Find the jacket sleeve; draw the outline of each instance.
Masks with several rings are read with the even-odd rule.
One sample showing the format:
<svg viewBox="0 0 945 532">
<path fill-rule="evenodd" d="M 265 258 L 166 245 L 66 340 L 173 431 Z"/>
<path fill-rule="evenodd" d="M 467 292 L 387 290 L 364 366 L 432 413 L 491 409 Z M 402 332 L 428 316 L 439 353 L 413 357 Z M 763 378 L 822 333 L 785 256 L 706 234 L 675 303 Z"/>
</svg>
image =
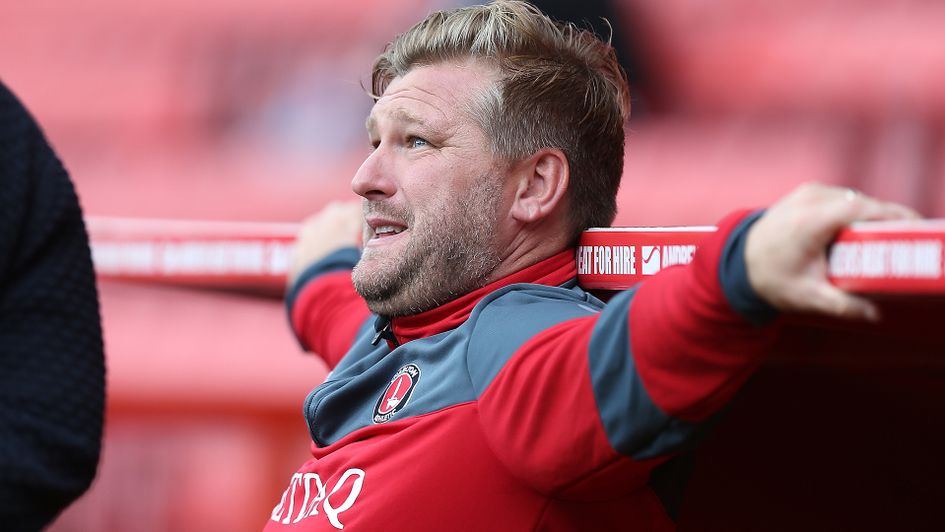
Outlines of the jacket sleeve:
<svg viewBox="0 0 945 532">
<path fill-rule="evenodd" d="M 7 89 L 0 83 L 0 254 L 0 517 L 4 530 L 40 530 L 87 488 L 95 475 L 100 453 L 104 408 L 104 358 L 97 294 L 88 241 L 78 200 L 69 177 L 32 118 Z"/>
<path fill-rule="evenodd" d="M 291 326 L 302 347 L 319 355 L 329 368 L 334 368 L 351 346 L 359 329 L 371 315 L 366 304 L 354 288 L 351 279 L 351 270 L 361 256 L 356 248 L 343 248 L 309 266 L 289 288 L 286 301 Z"/>
<path fill-rule="evenodd" d="M 600 313 L 564 320 L 538 332 L 517 347 L 480 396 L 480 415 L 498 456 L 515 474 L 543 493 L 561 498 L 592 499 L 628 493 L 647 483 L 652 469 L 692 445 L 714 415 L 724 406 L 756 368 L 778 334 L 774 311 L 756 296 L 749 285 L 744 263 L 744 240 L 754 217 L 740 213 L 723 220 L 716 234 L 701 245 L 691 265 L 670 268 L 612 299 Z"/>
</svg>

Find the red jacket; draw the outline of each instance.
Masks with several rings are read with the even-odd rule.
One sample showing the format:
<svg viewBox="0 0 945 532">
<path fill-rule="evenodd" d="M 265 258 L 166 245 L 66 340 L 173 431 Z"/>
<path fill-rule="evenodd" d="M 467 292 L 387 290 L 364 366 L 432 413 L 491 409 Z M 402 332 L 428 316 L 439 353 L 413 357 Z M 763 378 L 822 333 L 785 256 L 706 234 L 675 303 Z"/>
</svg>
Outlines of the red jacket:
<svg viewBox="0 0 945 532">
<path fill-rule="evenodd" d="M 309 395 L 304 408 L 312 439 L 312 459 L 301 466 L 274 509 L 265 530 L 366 530 L 370 531 L 669 530 L 674 526 L 667 510 L 678 486 L 667 480 L 675 457 L 689 449 L 708 421 L 729 400 L 760 362 L 761 355 L 774 339 L 776 327 L 752 324 L 770 321 L 773 311 L 756 297 L 748 284 L 742 252 L 750 218 L 739 215 L 723 220 L 719 231 L 701 246 L 691 266 L 671 268 L 604 304 L 576 286 L 574 250 L 563 252 L 426 313 L 392 320 L 390 335 L 387 320 L 372 316 L 351 285 L 349 268 L 358 255 L 352 250 L 338 252 L 312 267 L 301 278 L 288 298 L 292 324 L 302 344 L 321 355 L 334 371 Z"/>
</svg>

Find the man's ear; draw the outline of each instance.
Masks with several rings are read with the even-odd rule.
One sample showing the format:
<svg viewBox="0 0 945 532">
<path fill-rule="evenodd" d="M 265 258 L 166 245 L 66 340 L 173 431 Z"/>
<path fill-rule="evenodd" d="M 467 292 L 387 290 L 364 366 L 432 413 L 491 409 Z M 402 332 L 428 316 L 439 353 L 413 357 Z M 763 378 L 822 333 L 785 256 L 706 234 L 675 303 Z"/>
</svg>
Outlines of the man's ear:
<svg viewBox="0 0 945 532">
<path fill-rule="evenodd" d="M 516 180 L 516 188 L 515 195 L 510 213 L 513 218 L 523 223 L 532 223 L 547 217 L 561 204 L 569 185 L 569 162 L 561 149 L 542 149 L 518 164 L 515 172 Z"/>
</svg>

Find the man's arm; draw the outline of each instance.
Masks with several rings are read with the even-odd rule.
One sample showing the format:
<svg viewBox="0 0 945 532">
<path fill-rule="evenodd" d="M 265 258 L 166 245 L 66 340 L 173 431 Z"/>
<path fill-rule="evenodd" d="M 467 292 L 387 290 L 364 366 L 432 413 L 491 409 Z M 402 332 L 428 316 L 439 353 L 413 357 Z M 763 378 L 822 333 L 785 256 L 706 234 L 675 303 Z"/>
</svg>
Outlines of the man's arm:
<svg viewBox="0 0 945 532">
<path fill-rule="evenodd" d="M 668 458 L 688 448 L 704 428 L 704 423 L 724 404 L 751 373 L 776 334 L 775 325 L 754 325 L 770 319 L 770 308 L 762 304 L 746 318 L 726 298 L 727 289 L 736 293 L 747 285 L 743 267 L 739 279 L 737 245 L 744 240 L 750 220 L 742 214 L 722 221 L 717 232 L 701 245 L 691 266 L 669 268 L 639 286 L 615 296 L 600 313 L 564 321 L 539 331 L 515 349 L 493 380 L 485 386 L 479 402 L 485 432 L 495 439 L 494 449 L 501 460 L 539 491 L 555 497 L 593 500 L 630 494 L 648 482 L 650 472 Z"/>
<path fill-rule="evenodd" d="M 79 204 L 69 177 L 31 117 L 10 92 L 0 84 L 0 227 L 0 374 L 0 522 L 5 530 L 40 530 L 88 487 L 96 472 L 100 452 L 104 407 L 104 360 L 97 294 L 88 241 Z"/>
<path fill-rule="evenodd" d="M 543 330 L 518 347 L 481 395 L 480 408 L 486 432 L 492 436 L 497 454 L 509 468 L 540 491 L 564 498 L 596 498 L 626 494 L 648 482 L 651 471 L 668 458 L 689 448 L 755 369 L 776 336 L 775 310 L 820 311 L 836 316 L 869 317 L 870 313 L 850 314 L 845 306 L 815 305 L 809 296 L 800 300 L 788 292 L 804 282 L 818 291 L 831 293 L 825 271 L 811 265 L 826 263 L 826 246 L 838 230 L 856 219 L 910 216 L 909 211 L 862 197 L 853 198 L 853 214 L 832 216 L 850 202 L 844 190 L 807 185 L 778 204 L 756 220 L 739 214 L 722 221 L 718 232 L 701 246 L 691 266 L 671 268 L 611 300 L 601 314 L 568 320 Z M 785 230 L 792 220 L 804 220 L 804 227 Z M 765 243 L 765 257 L 755 245 Z M 767 283 L 756 289 L 756 277 Z"/>
<path fill-rule="evenodd" d="M 318 354 L 330 368 L 334 367 L 351 346 L 357 331 L 370 315 L 366 305 L 352 285 L 350 272 L 360 256 L 357 248 L 361 224 L 361 208 L 358 202 L 330 204 L 317 214 L 305 221 L 299 235 L 290 270 L 286 302 L 292 328 L 303 347 Z"/>
</svg>

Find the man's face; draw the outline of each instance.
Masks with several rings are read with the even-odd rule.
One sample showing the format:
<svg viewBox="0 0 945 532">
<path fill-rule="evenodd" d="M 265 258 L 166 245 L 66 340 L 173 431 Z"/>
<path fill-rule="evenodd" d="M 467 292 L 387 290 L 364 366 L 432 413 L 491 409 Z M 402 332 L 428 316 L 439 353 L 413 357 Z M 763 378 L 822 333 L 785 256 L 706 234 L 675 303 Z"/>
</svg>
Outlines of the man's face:
<svg viewBox="0 0 945 532">
<path fill-rule="evenodd" d="M 390 316 L 410 315 L 428 310 L 486 284 L 489 275 L 500 262 L 497 228 L 503 188 L 504 167 L 493 158 L 487 137 L 469 113 L 471 105 L 493 82 L 491 69 L 472 63 L 449 63 L 418 67 L 392 81 L 373 108 L 366 125 L 374 150 L 360 167 L 351 186 L 362 197 L 365 220 L 363 257 L 352 273 L 355 287 L 375 313 Z"/>
</svg>

